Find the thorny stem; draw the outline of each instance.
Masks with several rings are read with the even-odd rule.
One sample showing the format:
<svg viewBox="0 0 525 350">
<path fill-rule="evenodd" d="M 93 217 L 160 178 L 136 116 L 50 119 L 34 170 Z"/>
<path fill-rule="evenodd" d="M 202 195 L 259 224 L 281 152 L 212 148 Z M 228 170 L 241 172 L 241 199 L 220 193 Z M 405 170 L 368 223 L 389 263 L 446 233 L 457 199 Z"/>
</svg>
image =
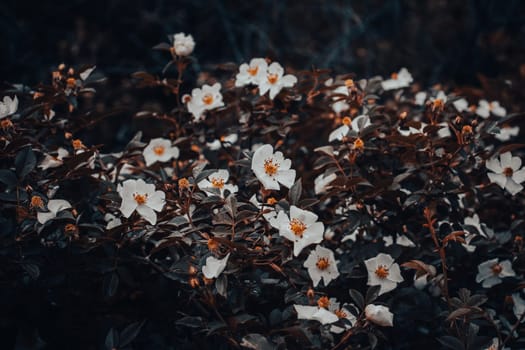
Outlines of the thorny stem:
<svg viewBox="0 0 525 350">
<path fill-rule="evenodd" d="M 436 221 L 432 216 L 431 210 L 428 207 L 424 209 L 424 216 L 427 222 L 423 226 L 429 229 L 432 238 L 437 251 L 438 250 L 441 261 L 444 284 L 444 287 L 442 291 L 447 301 L 449 309 L 451 309 L 451 303 L 449 294 L 448 281 L 448 274 L 446 262 L 446 253 L 444 247 L 440 245 L 439 241 L 437 237 L 437 234 L 433 226 Z"/>
</svg>

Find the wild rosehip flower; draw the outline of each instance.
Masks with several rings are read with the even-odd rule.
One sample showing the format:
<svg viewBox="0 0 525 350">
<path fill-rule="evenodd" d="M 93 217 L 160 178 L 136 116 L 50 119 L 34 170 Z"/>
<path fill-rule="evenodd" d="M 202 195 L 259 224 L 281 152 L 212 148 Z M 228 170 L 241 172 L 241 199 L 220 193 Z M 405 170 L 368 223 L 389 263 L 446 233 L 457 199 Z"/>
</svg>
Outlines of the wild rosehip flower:
<svg viewBox="0 0 525 350">
<path fill-rule="evenodd" d="M 298 305 L 294 305 L 294 308 L 297 313 L 298 320 L 299 319 L 314 320 L 319 322 L 324 325 L 325 324 L 329 324 L 337 322 L 339 319 L 339 317 L 325 308 L 317 306 Z"/>
<path fill-rule="evenodd" d="M 339 115 L 340 113 L 350 109 L 350 106 L 345 99 L 341 96 L 335 96 L 331 98 L 333 99 L 331 100 L 336 101 L 332 103 L 332 109 L 335 113 Z M 348 86 L 339 86 L 331 92 L 331 94 L 344 95 L 349 96 Z"/>
<path fill-rule="evenodd" d="M 267 71 L 268 65 L 265 59 L 261 58 L 252 58 L 249 64 L 245 63 L 241 64 L 239 68 L 239 72 L 236 76 L 235 86 L 240 87 L 251 84 L 255 85 L 259 85 L 262 80 L 266 78 Z"/>
<path fill-rule="evenodd" d="M 160 212 L 163 208 L 165 201 L 165 193 L 162 191 L 155 191 L 155 185 L 146 183 L 141 179 L 136 180 L 130 179 L 118 185 L 117 190 L 122 199 L 120 210 L 124 217 L 129 218 L 135 210 L 152 225 L 156 225 L 157 216 L 155 211 Z"/>
<path fill-rule="evenodd" d="M 460 98 L 460 99 L 453 101 L 452 103 L 458 112 L 462 112 L 467 110 L 469 109 L 469 105 L 468 101 L 464 98 Z"/>
<path fill-rule="evenodd" d="M 308 269 L 308 272 L 313 282 L 313 286 L 316 288 L 322 278 L 325 286 L 327 286 L 331 281 L 335 279 L 339 276 L 339 272 L 337 268 L 337 263 L 335 259 L 334 254 L 331 250 L 318 245 L 315 250 L 311 251 L 303 266 Z"/>
<path fill-rule="evenodd" d="M 60 199 L 53 199 L 48 202 L 47 206 L 48 212 L 37 212 L 37 219 L 40 224 L 44 224 L 48 221 L 56 217 L 58 213 L 64 210 L 71 208 L 71 204 L 68 201 Z"/>
<path fill-rule="evenodd" d="M 315 178 L 314 183 L 314 190 L 316 195 L 322 194 L 323 193 L 327 191 L 330 187 L 330 183 L 334 181 L 337 177 L 338 176 L 334 173 L 328 175 L 322 174 L 321 174 Z"/>
<path fill-rule="evenodd" d="M 194 120 L 203 119 L 203 114 L 205 111 L 214 109 L 220 107 L 224 106 L 222 95 L 220 91 L 221 87 L 221 83 L 216 83 L 212 86 L 206 84 L 201 88 L 196 88 L 192 90 L 191 99 L 185 98 L 183 96 L 183 102 L 187 104 L 188 111 L 194 116 Z"/>
<path fill-rule="evenodd" d="M 516 127 L 501 127 L 499 133 L 495 133 L 494 135 L 497 140 L 504 142 L 508 141 L 512 138 L 518 135 L 520 130 L 519 126 L 514 126 Z"/>
<path fill-rule="evenodd" d="M 399 266 L 389 254 L 380 253 L 376 257 L 364 261 L 368 272 L 368 285 L 371 286 L 379 285 L 380 287 L 379 296 L 396 288 L 398 283 L 405 281 L 401 275 Z"/>
<path fill-rule="evenodd" d="M 393 236 L 389 235 L 390 236 L 383 236 L 383 240 L 385 243 L 385 247 L 391 246 L 394 242 L 398 245 L 406 247 L 416 247 L 415 243 L 410 240 L 407 236 L 399 233 L 397 233 L 395 238 L 395 242 Z"/>
<path fill-rule="evenodd" d="M 222 259 L 218 259 L 212 256 L 209 256 L 206 260 L 206 264 L 202 267 L 202 271 L 204 275 L 207 279 L 211 279 L 216 278 L 223 272 L 226 267 L 230 253 L 229 253 Z"/>
<path fill-rule="evenodd" d="M 403 88 L 408 87 L 413 80 L 412 76 L 406 68 L 402 68 L 398 73 L 394 73 L 391 75 L 391 79 L 385 80 L 380 83 L 384 91 Z"/>
<path fill-rule="evenodd" d="M 3 98 L 3 102 L 0 102 L 0 119 L 2 119 L 13 114 L 17 111 L 18 107 L 18 100 L 16 96 L 12 100 L 10 96 L 6 96 Z"/>
<path fill-rule="evenodd" d="M 506 109 L 500 105 L 498 101 L 487 102 L 489 101 L 483 99 L 478 102 L 478 106 L 476 109 L 476 114 L 485 119 L 489 117 L 491 113 L 496 116 L 501 117 L 507 116 L 506 115 Z"/>
<path fill-rule="evenodd" d="M 282 66 L 278 62 L 273 62 L 268 68 L 266 73 L 266 77 L 260 80 L 259 85 L 259 91 L 261 96 L 265 94 L 269 91 L 269 97 L 273 100 L 278 93 L 284 88 L 293 87 L 297 83 L 297 79 L 294 75 L 288 74 L 283 76 L 284 70 Z"/>
<path fill-rule="evenodd" d="M 389 327 L 393 327 L 393 315 L 390 311 L 388 307 L 380 305 L 370 304 L 365 307 L 365 315 L 367 320 L 380 326 Z"/>
<path fill-rule="evenodd" d="M 149 144 L 144 148 L 143 155 L 146 162 L 146 166 L 149 166 L 157 162 L 166 162 L 173 158 L 176 159 L 179 157 L 179 150 L 176 146 L 172 146 L 171 141 L 167 139 L 161 138 L 156 138 L 150 140 Z"/>
<path fill-rule="evenodd" d="M 173 37 L 173 47 L 176 54 L 176 55 L 181 56 L 186 56 L 190 55 L 193 51 L 195 46 L 194 38 L 190 35 L 185 35 L 185 33 L 180 32 L 182 33 L 174 34 Z"/>
<path fill-rule="evenodd" d="M 311 244 L 317 244 L 322 241 L 324 232 L 324 224 L 317 221 L 318 217 L 317 215 L 309 211 L 303 210 L 293 205 L 290 208 L 290 216 L 286 215 L 283 211 L 279 211 L 276 222 L 279 228 L 279 234 L 294 243 L 294 248 L 293 250 L 294 256 L 298 256 L 302 250 L 302 249 Z"/>
<path fill-rule="evenodd" d="M 231 193 L 235 193 L 238 191 L 238 187 L 235 185 L 228 184 L 229 174 L 228 170 L 222 169 L 209 175 L 208 178 L 203 180 L 198 183 L 199 188 L 203 190 L 208 195 L 217 195 L 212 189 L 219 191 L 221 197 L 224 197 L 224 191 L 227 190 Z"/>
<path fill-rule="evenodd" d="M 499 161 L 496 156 L 486 161 L 486 168 L 493 172 L 488 172 L 487 174 L 491 182 L 496 183 L 503 189 L 506 189 L 511 195 L 515 195 L 523 189 L 523 185 L 519 184 L 525 181 L 525 169 L 521 168 L 522 161 L 521 158 L 512 156 L 511 152 L 506 152 L 500 155 Z"/>
<path fill-rule="evenodd" d="M 288 188 L 292 186 L 295 180 L 296 173 L 295 170 L 291 169 L 291 159 L 285 159 L 283 155 L 280 151 L 274 153 L 272 145 L 266 144 L 257 149 L 253 155 L 251 168 L 265 189 L 270 190 L 279 190 L 280 186 L 279 183 Z"/>
<path fill-rule="evenodd" d="M 478 267 L 478 273 L 476 277 L 476 282 L 481 283 L 484 288 L 489 288 L 502 282 L 501 278 L 508 277 L 512 277 L 516 275 L 509 260 L 498 262 L 497 258 L 482 262 Z"/>
<path fill-rule="evenodd" d="M 358 133 L 367 127 L 371 125 L 370 118 L 366 115 L 360 115 L 352 120 L 350 117 L 343 117 L 343 125 L 331 132 L 329 136 L 329 142 L 336 140 L 341 141 L 345 137 L 346 137 L 350 130 L 353 130 Z"/>
</svg>

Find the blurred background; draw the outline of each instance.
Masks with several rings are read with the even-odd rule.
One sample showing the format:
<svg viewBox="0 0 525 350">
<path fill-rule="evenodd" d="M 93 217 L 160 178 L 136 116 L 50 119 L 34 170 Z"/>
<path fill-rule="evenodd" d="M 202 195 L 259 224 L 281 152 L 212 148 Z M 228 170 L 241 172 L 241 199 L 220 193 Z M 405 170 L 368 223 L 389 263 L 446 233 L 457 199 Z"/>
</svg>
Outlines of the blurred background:
<svg viewBox="0 0 525 350">
<path fill-rule="evenodd" d="M 425 84 L 452 82 L 462 85 L 479 85 L 479 74 L 489 77 L 503 77 L 518 74 L 520 66 L 525 60 L 525 0 L 441 0 L 297 1 L 269 0 L 236 1 L 158 0 L 73 0 L 56 2 L 3 0 L 0 4 L 0 40 L 2 47 L 0 58 L 0 80 L 5 82 L 33 84 L 49 80 L 49 72 L 62 62 L 72 66 L 93 62 L 109 78 L 122 78 L 137 70 L 160 72 L 167 60 L 166 54 L 150 50 L 153 46 L 167 39 L 167 35 L 182 31 L 193 35 L 197 44 L 194 54 L 198 61 L 196 70 L 205 69 L 209 63 L 231 62 L 240 63 L 256 56 L 267 56 L 296 69 L 331 68 L 337 73 L 355 72 L 360 77 L 389 74 L 405 65 L 417 80 Z"/>
</svg>

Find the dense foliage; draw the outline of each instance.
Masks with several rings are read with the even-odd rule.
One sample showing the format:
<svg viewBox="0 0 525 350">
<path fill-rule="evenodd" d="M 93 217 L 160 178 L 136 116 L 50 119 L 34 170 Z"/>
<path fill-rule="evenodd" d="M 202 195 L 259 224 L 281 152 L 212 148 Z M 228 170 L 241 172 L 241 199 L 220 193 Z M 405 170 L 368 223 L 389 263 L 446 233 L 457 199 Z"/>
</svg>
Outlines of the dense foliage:
<svg viewBox="0 0 525 350">
<path fill-rule="evenodd" d="M 47 82 L 32 87 L 14 84 L 5 89 L 0 107 L 1 133 L 0 183 L 2 335 L 8 348 L 27 349 L 90 348 L 129 349 L 251 348 L 255 349 L 352 348 L 409 349 L 424 345 L 439 349 L 524 348 L 525 295 L 521 294 L 525 269 L 523 235 L 525 169 L 521 165 L 522 147 L 516 115 L 496 101 L 485 101 L 482 90 L 464 97 L 442 86 L 422 90 L 405 68 L 388 78 L 336 75 L 327 70 L 293 71 L 267 59 L 255 59 L 241 65 L 221 64 L 191 80 L 194 39 L 181 33 L 154 48 L 166 57 L 166 67 L 159 73 L 134 72 L 133 93 L 162 96 L 170 108 L 153 103 L 133 112 L 133 124 L 117 121 L 111 146 L 88 142 L 109 131 L 106 122 L 119 114 L 119 104 L 111 111 L 100 107 L 96 89 L 104 87 L 103 75 L 93 66 L 56 68 Z M 127 144 L 115 149 L 124 138 Z"/>
</svg>

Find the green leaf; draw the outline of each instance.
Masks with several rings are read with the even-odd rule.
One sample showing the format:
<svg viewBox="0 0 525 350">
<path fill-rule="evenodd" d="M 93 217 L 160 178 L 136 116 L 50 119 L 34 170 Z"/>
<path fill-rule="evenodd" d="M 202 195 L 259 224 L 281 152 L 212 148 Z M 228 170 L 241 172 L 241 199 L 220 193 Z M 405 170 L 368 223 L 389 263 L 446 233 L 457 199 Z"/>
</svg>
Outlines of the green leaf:
<svg viewBox="0 0 525 350">
<path fill-rule="evenodd" d="M 30 145 L 22 149 L 17 155 L 15 159 L 15 164 L 16 172 L 19 178 L 22 179 L 34 169 L 36 165 L 36 157 Z"/>
</svg>

